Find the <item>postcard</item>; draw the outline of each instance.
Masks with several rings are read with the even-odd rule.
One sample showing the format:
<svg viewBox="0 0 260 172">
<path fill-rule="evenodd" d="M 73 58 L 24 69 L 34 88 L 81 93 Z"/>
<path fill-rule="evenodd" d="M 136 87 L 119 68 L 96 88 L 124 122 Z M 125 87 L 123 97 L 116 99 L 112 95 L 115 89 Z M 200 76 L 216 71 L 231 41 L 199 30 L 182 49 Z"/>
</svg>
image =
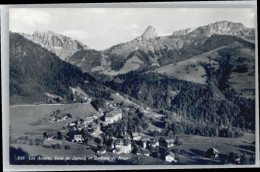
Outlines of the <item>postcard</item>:
<svg viewBox="0 0 260 172">
<path fill-rule="evenodd" d="M 177 3 L 167 3 L 163 7 L 156 3 L 145 5 L 124 3 L 123 8 L 118 4 L 111 6 L 85 4 L 63 5 L 10 6 L 4 10 L 8 12 L 9 29 L 6 36 L 8 43 L 9 102 L 8 106 L 8 145 L 7 165 L 25 168 L 36 165 L 42 165 L 41 167 L 58 165 L 65 168 L 77 166 L 84 168 L 96 166 L 109 169 L 109 167 L 148 168 L 153 165 L 157 168 L 188 168 L 192 167 L 209 168 L 224 168 L 240 166 L 257 166 L 259 161 L 259 142 L 257 80 L 257 15 L 255 6 L 232 3 L 223 7 L 206 3 L 210 6 L 200 6 L 194 2 L 195 6 L 185 5 L 181 6 Z"/>
</svg>

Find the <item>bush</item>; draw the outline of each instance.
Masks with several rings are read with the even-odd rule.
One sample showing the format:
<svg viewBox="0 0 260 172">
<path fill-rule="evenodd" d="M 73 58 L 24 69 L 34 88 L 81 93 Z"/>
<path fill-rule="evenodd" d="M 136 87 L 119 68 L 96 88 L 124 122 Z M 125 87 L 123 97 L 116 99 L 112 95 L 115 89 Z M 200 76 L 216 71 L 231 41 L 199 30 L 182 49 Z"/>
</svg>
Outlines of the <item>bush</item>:
<svg viewBox="0 0 260 172">
<path fill-rule="evenodd" d="M 65 145 L 64 149 L 67 150 L 71 149 L 70 148 L 70 146 L 69 145 Z"/>
<path fill-rule="evenodd" d="M 52 145 L 52 149 L 61 149 L 61 148 L 60 144 L 54 144 L 56 145 Z"/>
</svg>

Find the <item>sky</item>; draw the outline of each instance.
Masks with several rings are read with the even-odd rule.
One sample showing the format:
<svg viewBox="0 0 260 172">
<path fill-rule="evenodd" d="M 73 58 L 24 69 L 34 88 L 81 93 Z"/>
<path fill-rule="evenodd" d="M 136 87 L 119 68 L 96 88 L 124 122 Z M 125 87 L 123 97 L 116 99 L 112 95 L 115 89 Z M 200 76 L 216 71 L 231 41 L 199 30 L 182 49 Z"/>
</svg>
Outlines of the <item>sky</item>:
<svg viewBox="0 0 260 172">
<path fill-rule="evenodd" d="M 146 29 L 150 25 L 156 28 L 159 37 L 160 36 L 171 35 L 173 31 L 194 27 L 202 26 L 219 21 L 224 20 L 241 23 L 250 28 L 255 28 L 255 13 L 254 9 L 246 8 L 11 8 L 9 12 L 9 27 L 10 31 L 31 34 L 37 31 L 44 32 L 49 30 L 58 33 L 68 36 L 81 42 L 94 49 L 101 50 L 105 49 L 117 44 L 129 41 L 142 34 Z"/>
</svg>

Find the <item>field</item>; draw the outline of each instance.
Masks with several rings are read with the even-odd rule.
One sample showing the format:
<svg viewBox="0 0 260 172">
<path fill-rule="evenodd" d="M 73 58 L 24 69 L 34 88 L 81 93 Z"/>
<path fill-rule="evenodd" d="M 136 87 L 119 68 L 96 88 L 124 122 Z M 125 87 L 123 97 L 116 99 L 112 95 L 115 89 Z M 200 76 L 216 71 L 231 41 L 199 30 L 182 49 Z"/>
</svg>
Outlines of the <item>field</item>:
<svg viewBox="0 0 260 172">
<path fill-rule="evenodd" d="M 14 137 L 27 136 L 31 138 L 43 137 L 42 134 L 44 132 L 51 134 L 56 134 L 58 130 L 59 130 L 67 125 L 70 122 L 77 120 L 82 119 L 88 116 L 100 116 L 90 103 L 78 104 L 71 104 L 61 105 L 63 104 L 55 105 L 28 105 L 10 106 L 10 126 L 12 130 Z M 58 123 L 51 123 L 47 121 L 48 116 L 54 111 L 59 109 L 63 114 L 70 113 L 72 116 L 72 118 L 65 121 L 62 121 Z"/>
<path fill-rule="evenodd" d="M 198 62 L 203 62 L 212 64 L 215 68 L 218 68 L 218 62 L 214 61 L 214 58 L 218 58 L 219 56 L 220 55 L 216 52 L 221 48 L 217 48 L 219 49 L 216 49 L 200 55 L 192 57 L 192 58 L 180 61 L 175 64 L 172 64 L 161 67 L 155 70 L 160 73 L 164 73 L 172 77 L 182 80 L 189 81 L 202 84 L 206 84 L 206 73 L 204 69 L 201 65 L 198 64 Z M 208 58 L 210 55 L 211 59 Z M 220 47 L 223 48 L 225 47 Z"/>
<path fill-rule="evenodd" d="M 244 137 L 234 138 L 209 137 L 185 135 L 180 135 L 179 138 L 181 138 L 182 143 L 183 144 L 175 147 L 176 148 L 180 150 L 185 150 L 185 154 L 180 156 L 180 164 L 194 164 L 205 163 L 209 164 L 213 163 L 216 164 L 220 164 L 228 155 L 231 152 L 237 153 L 241 155 L 242 155 L 244 151 L 246 155 L 251 155 L 255 154 L 255 146 L 256 145 L 252 144 L 255 140 L 255 136 L 254 134 L 244 133 Z M 204 153 L 211 147 L 212 147 L 216 148 L 219 152 L 220 153 L 220 157 L 214 160 L 207 158 L 204 157 L 203 154 Z"/>
</svg>

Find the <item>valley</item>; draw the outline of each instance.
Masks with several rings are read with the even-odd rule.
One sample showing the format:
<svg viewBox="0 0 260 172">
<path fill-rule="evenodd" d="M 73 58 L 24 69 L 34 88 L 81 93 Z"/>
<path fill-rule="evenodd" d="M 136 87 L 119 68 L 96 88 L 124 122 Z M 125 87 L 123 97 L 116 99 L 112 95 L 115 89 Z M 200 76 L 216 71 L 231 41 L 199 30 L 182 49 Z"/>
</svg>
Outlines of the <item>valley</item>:
<svg viewBox="0 0 260 172">
<path fill-rule="evenodd" d="M 148 26 L 144 33 L 130 41 L 116 45 L 104 50 L 94 50 L 78 41 L 68 37 L 51 31 L 28 34 L 10 32 L 10 139 L 11 163 L 16 164 L 31 164 L 35 163 L 50 164 L 114 164 L 149 165 L 200 165 L 255 164 L 255 158 L 255 77 L 255 29 L 245 27 L 243 24 L 224 21 L 220 21 L 203 26 L 176 31 L 167 36 L 159 36 L 154 26 Z M 50 160 L 37 161 L 27 157 L 46 158 Z M 26 157 L 21 162 L 20 157 Z M 69 156 L 69 159 L 61 158 Z"/>
</svg>

